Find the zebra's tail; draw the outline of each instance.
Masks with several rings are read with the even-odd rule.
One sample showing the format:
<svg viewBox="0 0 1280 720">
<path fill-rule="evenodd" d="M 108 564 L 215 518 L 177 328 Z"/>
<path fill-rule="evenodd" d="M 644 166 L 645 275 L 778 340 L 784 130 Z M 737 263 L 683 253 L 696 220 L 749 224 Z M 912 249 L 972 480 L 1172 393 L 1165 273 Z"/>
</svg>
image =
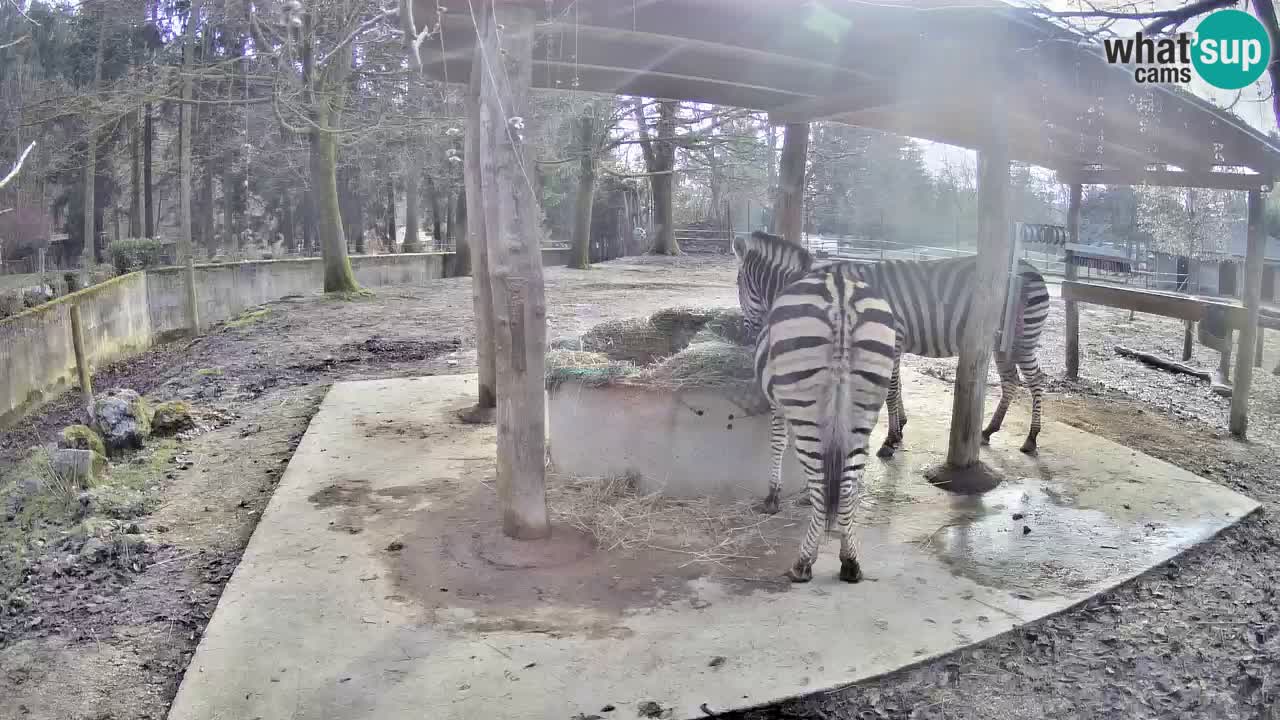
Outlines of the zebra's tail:
<svg viewBox="0 0 1280 720">
<path fill-rule="evenodd" d="M 841 441 L 842 435 L 834 426 L 823 446 L 823 469 L 825 492 L 826 529 L 828 533 L 832 532 L 836 526 L 838 518 L 839 500 L 845 457 Z"/>
</svg>

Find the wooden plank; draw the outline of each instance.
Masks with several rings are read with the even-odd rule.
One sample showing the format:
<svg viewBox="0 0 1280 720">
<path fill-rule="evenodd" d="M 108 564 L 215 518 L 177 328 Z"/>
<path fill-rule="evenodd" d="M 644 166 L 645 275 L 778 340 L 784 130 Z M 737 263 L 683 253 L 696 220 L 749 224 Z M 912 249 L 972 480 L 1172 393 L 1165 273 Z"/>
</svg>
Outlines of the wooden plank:
<svg viewBox="0 0 1280 720">
<path fill-rule="evenodd" d="M 1259 331 L 1258 324 L 1261 304 L 1260 300 L 1266 238 L 1263 196 L 1259 190 L 1251 190 L 1248 195 L 1248 234 L 1245 267 L 1246 273 L 1244 297 L 1247 318 L 1241 330 L 1236 360 L 1236 377 L 1232 395 L 1229 428 L 1232 435 L 1238 439 L 1244 439 L 1247 433 L 1248 417 L 1248 403 L 1254 366 L 1253 349 Z"/>
<path fill-rule="evenodd" d="M 1063 301 L 1075 301 L 1129 310 L 1196 322 L 1203 319 L 1206 301 L 1195 298 L 1132 288 L 1068 280 L 1064 280 L 1061 285 Z"/>
<path fill-rule="evenodd" d="M 483 34 L 480 103 L 480 167 L 482 200 L 493 302 L 495 358 L 497 385 L 497 483 L 505 535 L 526 540 L 546 538 L 551 534 L 545 495 L 545 302 L 536 206 L 531 179 L 533 163 L 525 141 L 531 119 L 530 93 L 533 28 L 536 14 L 532 8 L 502 6 L 487 25 Z"/>
<path fill-rule="evenodd" d="M 1009 177 L 1008 147 L 1005 143 L 1003 103 L 998 101 L 992 105 L 991 139 L 987 148 L 979 154 L 978 201 L 979 224 L 978 239 L 978 265 L 970 310 L 960 342 L 947 459 L 947 465 L 954 469 L 969 468 L 978 464 L 987 374 L 994 344 L 994 334 L 1004 300 L 1008 276 L 1008 259 L 1011 240 L 1007 204 Z"/>
<path fill-rule="evenodd" d="M 73 348 L 80 386 L 85 405 L 92 420 L 94 401 L 90 367 L 85 348 L 83 328 L 79 304 L 73 303 L 69 306 L 70 325 Z"/>
<path fill-rule="evenodd" d="M 1237 173 L 1148 170 L 1136 170 L 1132 171 L 1105 169 L 1099 170 L 1080 169 L 1076 170 L 1059 170 L 1058 177 L 1060 182 L 1113 185 L 1144 185 L 1170 187 L 1208 188 L 1245 191 L 1267 189 L 1272 185 L 1272 178 L 1266 175 Z"/>
<path fill-rule="evenodd" d="M 1065 357 L 1066 375 L 1067 379 L 1076 380 L 1079 376 L 1079 314 L 1077 302 L 1066 298 L 1065 303 Z M 1082 200 L 1082 186 L 1078 184 L 1071 184 L 1067 220 L 1068 242 L 1073 245 L 1079 244 L 1079 230 Z M 1069 249 L 1065 253 L 1065 278 L 1069 281 L 1076 280 L 1078 270 L 1075 264 L 1073 251 Z"/>
</svg>

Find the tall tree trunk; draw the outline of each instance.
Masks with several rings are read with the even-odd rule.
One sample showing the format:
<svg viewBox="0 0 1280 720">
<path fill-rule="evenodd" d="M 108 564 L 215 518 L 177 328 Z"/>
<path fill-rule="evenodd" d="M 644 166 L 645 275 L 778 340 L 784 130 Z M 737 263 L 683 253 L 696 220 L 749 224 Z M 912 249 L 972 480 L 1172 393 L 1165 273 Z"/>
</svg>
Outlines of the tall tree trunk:
<svg viewBox="0 0 1280 720">
<path fill-rule="evenodd" d="M 576 269 L 587 269 L 590 263 L 591 225 L 595 183 L 595 160 L 593 152 L 594 118 L 589 114 L 584 114 L 578 120 L 578 152 L 580 157 L 578 182 L 574 210 L 574 219 L 571 256 L 569 266 Z"/>
<path fill-rule="evenodd" d="M 387 212 L 386 223 L 387 253 L 396 253 L 397 236 L 396 229 L 396 208 L 395 187 L 394 178 L 389 178 L 387 182 Z"/>
<path fill-rule="evenodd" d="M 445 195 L 446 213 L 445 240 L 445 246 L 453 247 L 456 245 L 455 230 L 455 211 L 456 207 L 451 193 Z"/>
<path fill-rule="evenodd" d="M 452 233 L 455 238 L 454 258 L 452 272 L 454 276 L 463 276 L 470 275 L 472 271 L 472 251 L 470 247 L 468 235 L 467 192 L 464 184 L 456 197 L 456 209 L 453 215 L 453 221 L 456 225 L 456 231 Z"/>
<path fill-rule="evenodd" d="M 442 234 L 442 214 L 440 204 L 440 195 L 432 178 L 429 174 L 426 178 L 426 190 L 432 218 L 432 249 L 439 249 L 442 244 L 443 239 Z"/>
<path fill-rule="evenodd" d="M 777 171 L 776 128 L 772 122 L 767 122 L 765 127 L 767 147 L 766 159 L 767 171 L 767 188 L 768 198 L 772 199 L 777 197 Z M 771 216 L 765 225 L 770 228 L 774 227 L 775 220 Z M 747 230 L 750 230 L 752 223 L 749 217 Z"/>
<path fill-rule="evenodd" d="M 651 138 L 641 99 L 637 100 L 634 109 L 641 146 L 649 176 L 653 205 L 652 211 L 654 234 L 651 252 L 655 254 L 678 255 L 680 250 L 674 235 L 673 180 L 675 149 L 674 135 L 676 114 L 678 103 L 671 101 L 659 101 L 658 106 L 658 119 L 656 127 L 656 137 Z"/>
<path fill-rule="evenodd" d="M 143 206 L 142 191 L 141 125 L 139 111 L 134 111 L 129 117 L 130 148 L 131 166 L 131 182 L 129 216 L 129 237 L 134 238 L 141 237 L 143 232 L 142 215 Z"/>
<path fill-rule="evenodd" d="M 487 249 L 493 297 L 495 352 L 498 383 L 497 434 L 497 483 L 505 535 L 520 540 L 544 539 L 551 534 L 545 495 L 545 399 L 544 380 L 546 315 L 537 215 L 537 199 L 520 168 L 534 166 L 523 137 L 525 130 L 511 127 L 508 117 L 530 118 L 528 98 L 531 78 L 535 10 L 531 8 L 504 4 L 485 30 L 483 44 L 487 56 L 504 65 L 495 73 L 474 73 L 483 76 L 480 98 L 482 204 L 491 242 Z M 499 54 L 497 22 L 503 25 L 501 46 L 504 52 Z"/>
<path fill-rule="evenodd" d="M 463 151 L 465 208 L 474 311 L 476 325 L 478 388 L 476 405 L 458 414 L 464 422 L 491 422 L 497 402 L 497 384 L 495 355 L 494 300 L 489 262 L 488 246 L 490 230 L 487 226 L 481 183 L 481 146 L 484 141 L 482 134 L 480 100 L 482 73 L 472 73 L 465 103 L 467 114 Z M 477 31 L 479 39 L 472 57 L 473 66 L 481 67 L 483 52 L 482 42 L 489 24 L 493 22 L 486 10 Z"/>
<path fill-rule="evenodd" d="M 206 161 L 204 165 L 204 169 L 198 206 L 199 216 L 200 239 L 210 257 L 217 255 L 218 246 L 214 220 L 214 191 L 215 179 L 213 169 L 214 162 Z"/>
<path fill-rule="evenodd" d="M 305 254 L 312 252 L 315 246 L 315 225 L 314 194 L 313 190 L 309 189 L 304 192 L 301 206 L 302 222 L 302 235 L 303 239 L 302 252 Z"/>
<path fill-rule="evenodd" d="M 794 244 L 803 244 L 804 211 L 803 204 L 806 162 L 809 138 L 809 123 L 787 123 L 784 130 L 783 146 L 781 156 L 779 185 L 773 213 L 775 232 Z"/>
<path fill-rule="evenodd" d="M 281 210 L 280 231 L 283 238 L 283 245 L 286 252 L 291 253 L 295 250 L 295 233 L 292 200 L 288 191 L 283 191 L 281 198 Z"/>
<path fill-rule="evenodd" d="M 222 176 L 223 223 L 224 227 L 225 245 L 230 252 L 238 252 L 242 249 L 235 221 L 234 202 L 236 192 L 234 175 L 229 169 L 225 169 Z"/>
<path fill-rule="evenodd" d="M 403 252 L 410 253 L 422 252 L 422 248 L 419 238 L 419 200 L 418 177 L 421 170 L 417 163 L 411 159 L 404 181 L 405 189 L 405 226 L 403 247 Z"/>
<path fill-rule="evenodd" d="M 100 11 L 97 16 L 98 32 L 94 63 L 94 75 L 91 96 L 87 101 L 84 117 L 86 129 L 86 158 L 83 176 L 83 191 L 82 208 L 84 215 L 82 258 L 82 286 L 87 287 L 90 281 L 89 273 L 95 260 L 97 241 L 96 183 L 97 167 L 97 154 L 96 95 L 101 84 L 102 69 L 105 45 L 106 19 Z"/>
<path fill-rule="evenodd" d="M 314 129 L 310 132 L 311 146 L 311 173 L 319 230 L 319 238 L 325 267 L 324 292 L 358 292 L 360 288 L 355 279 L 349 259 L 339 204 L 336 172 L 337 158 L 337 137 L 330 132 Z M 315 113 L 318 126 L 328 131 L 328 111 L 320 109 Z"/>
<path fill-rule="evenodd" d="M 152 104 L 148 102 L 144 107 L 143 150 L 143 194 L 144 198 L 143 217 L 143 231 L 146 238 L 155 238 L 155 211 L 153 193 L 153 153 L 154 135 L 153 112 Z"/>
<path fill-rule="evenodd" d="M 180 109 L 179 188 L 180 220 L 180 235 L 178 241 L 178 254 L 180 262 L 187 266 L 185 271 L 188 327 L 192 333 L 199 333 L 198 305 L 194 280 L 194 252 L 192 228 L 191 188 L 192 180 L 192 149 L 193 117 L 196 106 L 192 103 L 194 92 L 192 77 L 196 28 L 199 21 L 201 1 L 197 0 L 190 5 L 183 45 L 183 72 L 181 90 L 183 102 Z"/>
</svg>

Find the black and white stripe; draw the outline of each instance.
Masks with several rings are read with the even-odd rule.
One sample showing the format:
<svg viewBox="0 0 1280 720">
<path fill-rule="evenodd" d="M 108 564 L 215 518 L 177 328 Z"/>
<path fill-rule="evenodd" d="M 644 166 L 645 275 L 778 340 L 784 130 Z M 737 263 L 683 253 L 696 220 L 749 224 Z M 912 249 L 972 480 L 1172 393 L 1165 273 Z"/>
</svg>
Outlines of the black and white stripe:
<svg viewBox="0 0 1280 720">
<path fill-rule="evenodd" d="M 765 510 L 776 511 L 779 500 L 781 459 L 789 425 L 794 435 L 796 457 L 806 473 L 812 517 L 795 564 L 787 574 L 796 583 L 810 580 L 820 538 L 835 528 L 841 535 L 841 580 L 854 583 L 861 579 L 853 532 L 853 515 L 860 491 L 868 443 L 889 389 L 895 355 L 896 323 L 888 301 L 871 285 L 864 281 L 854 263 L 838 263 L 811 270 L 807 252 L 776 237 L 758 233 L 734 244 L 740 263 L 738 281 L 747 332 L 756 332 L 756 375 L 774 410 L 773 425 L 774 468 Z"/>
<path fill-rule="evenodd" d="M 958 356 L 961 338 L 970 319 L 977 264 L 975 255 L 955 258 L 923 261 L 887 261 L 863 265 L 860 272 L 867 282 L 877 287 L 889 301 L 897 319 L 898 351 L 937 358 Z M 1031 428 L 1021 450 L 1030 453 L 1036 450 L 1041 421 L 1041 408 L 1046 377 L 1039 367 L 1036 351 L 1049 310 L 1049 295 L 1043 278 L 1033 265 L 1021 260 L 1017 269 L 1022 281 L 1021 299 L 1014 309 L 1019 314 L 1013 326 L 1014 338 L 1009 352 L 996 351 L 994 357 L 1001 382 L 1001 398 L 983 435 L 984 444 L 999 429 L 1019 385 L 1019 370 L 1033 400 Z M 895 361 L 889 397 L 889 431 L 878 455 L 889 458 L 900 447 L 907 418 L 903 405 L 899 371 L 899 362 Z M 1000 332 L 997 328 L 997 348 Z"/>
</svg>

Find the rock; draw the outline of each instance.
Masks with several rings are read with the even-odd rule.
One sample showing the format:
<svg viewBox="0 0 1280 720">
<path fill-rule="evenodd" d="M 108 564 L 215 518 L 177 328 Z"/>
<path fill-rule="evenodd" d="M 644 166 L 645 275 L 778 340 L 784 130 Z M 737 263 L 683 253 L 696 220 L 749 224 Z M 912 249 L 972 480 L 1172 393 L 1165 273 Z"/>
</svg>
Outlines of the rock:
<svg viewBox="0 0 1280 720">
<path fill-rule="evenodd" d="M 104 456 L 92 450 L 62 448 L 55 451 L 50 458 L 50 467 L 57 477 L 73 483 L 75 487 L 82 489 L 91 487 L 105 476 L 107 469 L 107 461 Z"/>
<path fill-rule="evenodd" d="M 581 351 L 583 348 L 583 342 L 581 338 L 577 336 L 559 336 L 552 339 L 548 344 L 548 349 L 553 350 L 570 350 Z"/>
<path fill-rule="evenodd" d="M 96 515 L 122 520 L 132 520 L 149 514 L 157 504 L 156 500 L 137 490 L 109 485 L 94 488 L 80 496 L 81 514 L 85 516 Z"/>
<path fill-rule="evenodd" d="M 140 449 L 151 431 L 152 413 L 147 403 L 135 391 L 127 389 L 113 389 L 96 399 L 93 414 L 95 427 L 101 434 L 110 453 L 115 453 L 126 450 Z"/>
<path fill-rule="evenodd" d="M 59 441 L 59 447 L 64 448 L 93 451 L 101 455 L 106 456 L 106 447 L 101 436 L 94 430 L 86 425 L 79 424 L 68 426 L 63 429 Z"/>
<path fill-rule="evenodd" d="M 190 404 L 180 401 L 170 401 L 156 407 L 151 424 L 152 434 L 158 436 L 171 436 L 178 433 L 194 429 L 195 425 Z"/>
<path fill-rule="evenodd" d="M 92 564 L 104 561 L 110 556 L 110 548 L 104 541 L 96 537 L 91 537 L 85 543 L 79 551 L 79 557 L 81 561 Z"/>
</svg>

